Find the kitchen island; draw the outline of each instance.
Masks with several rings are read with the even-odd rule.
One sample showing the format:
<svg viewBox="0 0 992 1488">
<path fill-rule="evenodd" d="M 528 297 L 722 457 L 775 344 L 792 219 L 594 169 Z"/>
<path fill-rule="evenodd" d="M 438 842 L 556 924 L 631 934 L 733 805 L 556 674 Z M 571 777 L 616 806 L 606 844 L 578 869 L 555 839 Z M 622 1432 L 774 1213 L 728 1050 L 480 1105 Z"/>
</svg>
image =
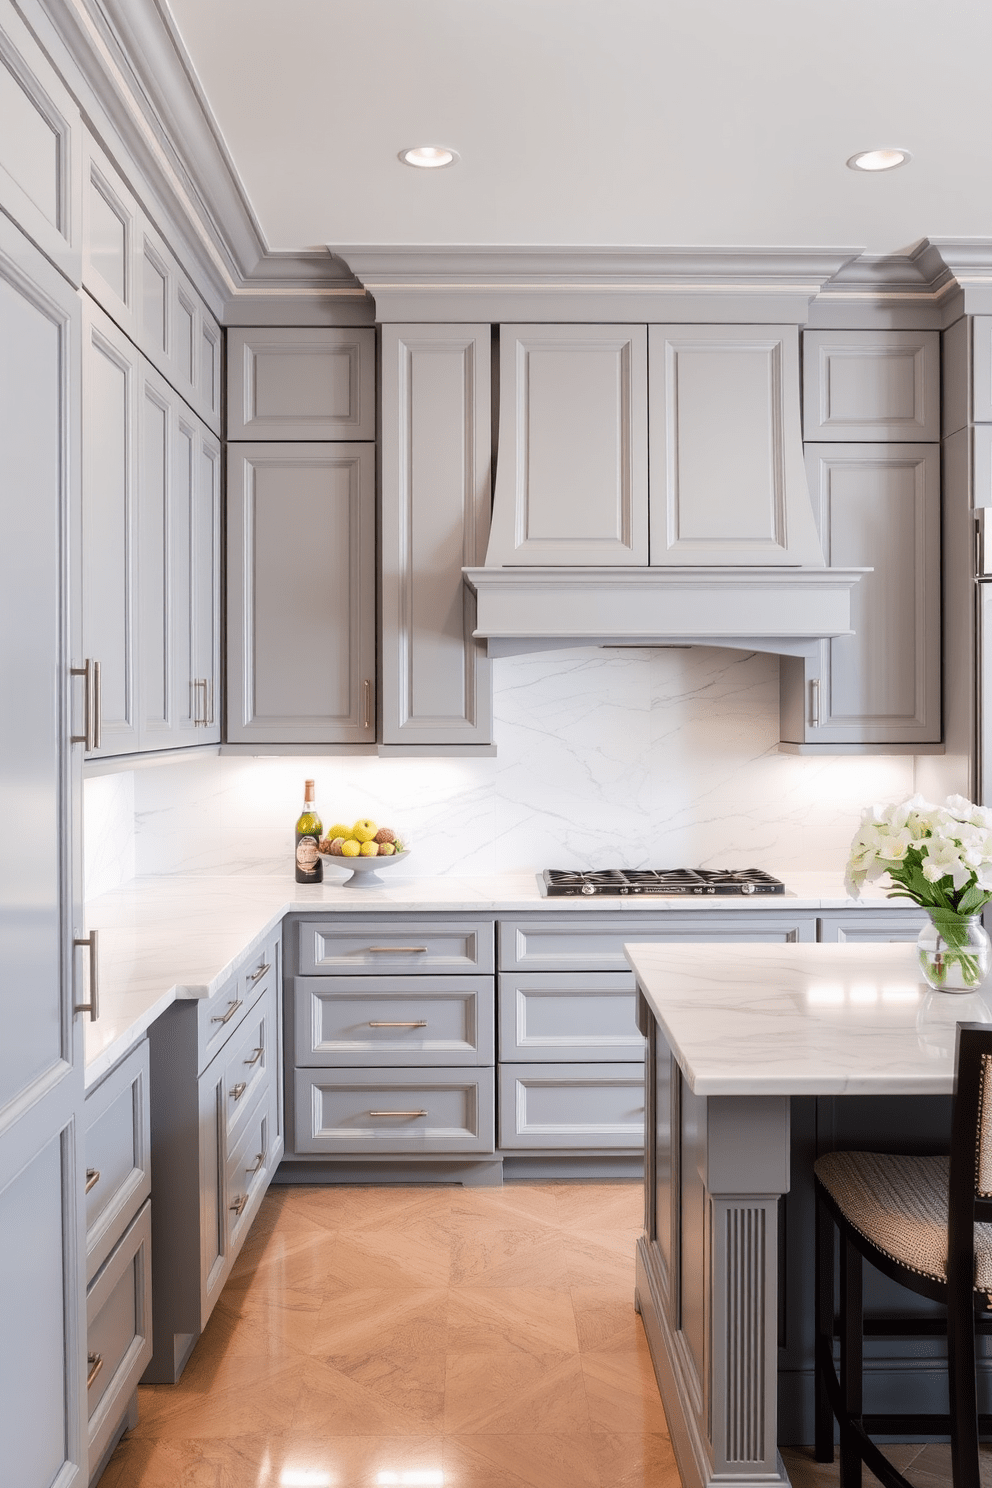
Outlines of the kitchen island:
<svg viewBox="0 0 992 1488">
<path fill-rule="evenodd" d="M 813 1211 L 810 1169 L 817 1153 L 834 1146 L 938 1152 L 946 1141 L 954 1070 L 954 1018 L 992 1022 L 990 1007 L 978 993 L 956 998 L 931 992 L 919 979 L 915 948 L 909 945 L 629 946 L 625 951 L 639 983 L 641 1027 L 648 1040 L 646 1075 L 647 1132 L 645 1233 L 638 1245 L 637 1296 L 684 1485 L 787 1482 L 777 1444 L 811 1441 Z M 943 1376 L 943 1364 L 909 1341 L 867 1362 L 866 1388 L 898 1393 L 902 1410 L 926 1409 Z M 907 1294 L 892 1284 L 868 1293 L 868 1304 L 898 1309 Z"/>
</svg>

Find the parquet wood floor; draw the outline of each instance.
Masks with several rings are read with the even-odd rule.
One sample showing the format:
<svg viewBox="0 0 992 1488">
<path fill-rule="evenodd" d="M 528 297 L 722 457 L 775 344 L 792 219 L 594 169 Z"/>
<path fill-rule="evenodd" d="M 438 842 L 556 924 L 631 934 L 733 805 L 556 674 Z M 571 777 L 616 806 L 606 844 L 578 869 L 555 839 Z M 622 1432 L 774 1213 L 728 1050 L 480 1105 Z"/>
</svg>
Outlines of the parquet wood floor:
<svg viewBox="0 0 992 1488">
<path fill-rule="evenodd" d="M 678 1488 L 678 1475 L 640 1321 L 633 1309 L 634 1245 L 641 1228 L 642 1192 L 636 1183 L 510 1185 L 497 1189 L 429 1188 L 278 1187 L 271 1189 L 221 1299 L 178 1385 L 140 1388 L 140 1424 L 117 1446 L 100 1488 Z"/>
</svg>

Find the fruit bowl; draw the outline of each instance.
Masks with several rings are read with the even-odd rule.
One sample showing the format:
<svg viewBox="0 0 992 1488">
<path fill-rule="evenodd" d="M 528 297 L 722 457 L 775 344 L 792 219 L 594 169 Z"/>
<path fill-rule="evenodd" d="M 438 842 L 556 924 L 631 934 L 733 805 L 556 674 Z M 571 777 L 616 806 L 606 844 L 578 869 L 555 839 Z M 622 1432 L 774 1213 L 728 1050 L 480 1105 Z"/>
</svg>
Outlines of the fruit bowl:
<svg viewBox="0 0 992 1488">
<path fill-rule="evenodd" d="M 377 875 L 377 870 L 389 868 L 410 855 L 410 849 L 387 856 L 361 857 L 347 857 L 335 854 L 320 854 L 325 865 L 354 871 L 338 886 L 374 886 L 383 882 Z"/>
</svg>

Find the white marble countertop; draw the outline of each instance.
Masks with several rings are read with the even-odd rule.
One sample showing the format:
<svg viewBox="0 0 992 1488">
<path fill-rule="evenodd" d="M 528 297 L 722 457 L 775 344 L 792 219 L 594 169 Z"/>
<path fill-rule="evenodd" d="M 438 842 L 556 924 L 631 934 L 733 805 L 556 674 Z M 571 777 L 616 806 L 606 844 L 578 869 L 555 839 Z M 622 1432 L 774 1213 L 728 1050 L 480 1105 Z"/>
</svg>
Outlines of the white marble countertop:
<svg viewBox="0 0 992 1488">
<path fill-rule="evenodd" d="M 857 902 L 847 898 L 839 875 L 782 873 L 789 887 L 786 894 L 742 898 L 698 897 L 644 898 L 620 897 L 547 899 L 541 892 L 539 875 L 526 871 L 491 877 L 421 878 L 399 871 L 376 886 L 343 887 L 344 875 L 331 870 L 322 886 L 300 886 L 287 876 L 235 875 L 167 875 L 139 878 L 86 904 L 86 928 L 100 930 L 100 1018 L 86 1024 L 86 1080 L 88 1087 L 109 1070 L 175 999 L 208 997 L 255 952 L 289 912 L 311 909 L 322 912 L 542 912 L 558 914 L 689 914 L 723 912 L 748 914 L 795 910 L 877 910 L 887 903 L 877 888 Z"/>
<path fill-rule="evenodd" d="M 955 1021 L 992 1022 L 992 1005 L 983 993 L 959 995 L 933 992 L 921 979 L 914 944 L 678 945 L 628 944 L 624 952 L 692 1090 L 701 1095 L 862 1094 L 945 1094 L 953 1092 Z"/>
</svg>

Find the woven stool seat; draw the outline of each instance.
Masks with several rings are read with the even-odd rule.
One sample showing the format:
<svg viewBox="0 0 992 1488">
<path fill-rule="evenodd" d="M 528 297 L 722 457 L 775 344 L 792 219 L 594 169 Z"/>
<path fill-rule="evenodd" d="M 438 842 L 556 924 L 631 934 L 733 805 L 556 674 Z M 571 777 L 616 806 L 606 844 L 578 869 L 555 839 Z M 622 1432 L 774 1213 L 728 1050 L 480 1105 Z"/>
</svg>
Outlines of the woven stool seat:
<svg viewBox="0 0 992 1488">
<path fill-rule="evenodd" d="M 899 1265 L 944 1284 L 947 1278 L 947 1249 L 949 1158 L 943 1157 L 921 1157 L 862 1152 L 830 1152 L 817 1160 L 813 1171 L 850 1224 L 875 1247 Z M 975 1290 L 984 1295 L 986 1306 L 992 1308 L 992 1224 L 975 1224 Z"/>
</svg>

